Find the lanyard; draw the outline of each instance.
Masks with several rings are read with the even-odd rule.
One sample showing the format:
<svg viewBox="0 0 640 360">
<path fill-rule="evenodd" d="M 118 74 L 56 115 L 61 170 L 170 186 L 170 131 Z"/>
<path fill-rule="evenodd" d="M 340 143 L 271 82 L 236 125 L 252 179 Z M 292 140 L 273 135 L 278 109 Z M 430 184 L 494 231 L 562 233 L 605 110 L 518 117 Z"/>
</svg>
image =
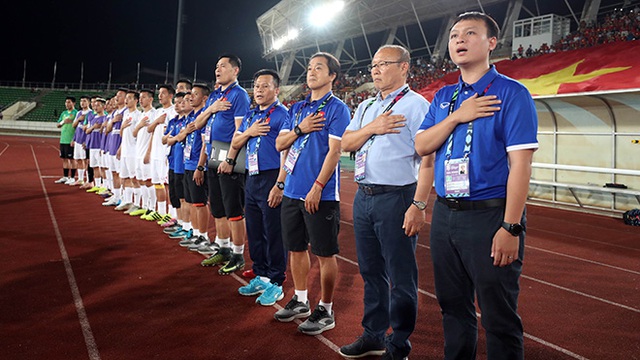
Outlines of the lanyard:
<svg viewBox="0 0 640 360">
<path fill-rule="evenodd" d="M 327 104 L 329 100 L 333 98 L 333 94 L 331 94 L 321 103 L 317 109 L 313 114 L 313 115 L 317 115 Z M 294 122 L 294 126 L 297 126 L 300 122 L 300 118 L 301 114 L 305 107 L 306 107 L 307 103 L 305 103 L 300 109 L 297 114 Z M 302 142 L 298 149 L 300 152 L 303 150 L 306 145 L 311 134 L 311 133 L 307 134 L 306 134 L 302 141 Z"/>
<path fill-rule="evenodd" d="M 198 132 L 197 130 L 196 130 L 191 133 L 187 135 L 186 140 L 186 145 L 193 145 L 195 141 L 195 137 Z M 194 122 L 195 120 L 200 113 L 205 109 L 203 108 L 197 112 L 193 113 L 193 117 L 192 118 Z M 187 120 L 184 124 L 185 127 L 191 122 Z"/>
<path fill-rule="evenodd" d="M 395 104 L 405 95 L 409 92 L 409 88 L 407 85 L 401 92 L 397 94 L 391 103 L 387 106 L 383 112 L 383 113 L 387 112 L 392 109 Z M 374 98 L 367 104 L 360 118 L 360 120 L 359 127 L 362 128 L 362 125 L 364 117 L 369 107 L 377 100 Z"/>
<path fill-rule="evenodd" d="M 236 82 L 233 83 L 233 84 L 229 86 L 226 90 L 222 91 L 221 92 L 220 97 L 219 95 L 218 99 L 223 98 L 221 99 L 226 99 L 226 97 L 233 88 L 239 84 Z"/>
<path fill-rule="evenodd" d="M 271 108 L 266 114 L 264 118 L 267 125 L 270 121 L 270 118 L 271 114 L 275 111 L 276 107 L 278 104 L 277 100 L 272 106 Z M 255 111 L 255 109 L 251 116 L 247 119 L 247 131 L 250 126 L 251 126 L 251 122 L 255 115 L 261 111 Z M 259 149 L 261 141 L 262 136 L 258 136 L 256 142 L 255 150 L 250 153 L 257 153 Z M 247 145 L 247 149 L 249 149 L 248 143 Z"/>
<path fill-rule="evenodd" d="M 470 153 L 472 140 L 473 130 L 473 125 L 474 121 L 469 121 L 467 128 L 467 132 L 465 138 L 465 145 L 463 155 L 466 159 Z M 461 86 L 457 86 L 453 94 L 451 99 L 447 116 L 451 115 L 454 110 L 458 97 Z M 453 131 L 448 138 L 446 154 L 445 155 L 447 160 L 451 158 L 453 145 Z M 493 82 L 493 79 L 487 86 L 484 90 L 479 96 L 480 97 L 484 96 L 491 86 Z"/>
</svg>

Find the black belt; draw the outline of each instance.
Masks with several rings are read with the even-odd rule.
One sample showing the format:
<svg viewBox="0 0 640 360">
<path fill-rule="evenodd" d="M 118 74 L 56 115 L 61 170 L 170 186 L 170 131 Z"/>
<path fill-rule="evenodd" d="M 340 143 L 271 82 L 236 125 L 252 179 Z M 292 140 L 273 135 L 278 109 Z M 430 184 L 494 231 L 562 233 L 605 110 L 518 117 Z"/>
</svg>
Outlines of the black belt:
<svg viewBox="0 0 640 360">
<path fill-rule="evenodd" d="M 445 205 L 453 210 L 458 210 L 462 211 L 467 210 L 480 210 L 489 208 L 504 207 L 506 204 L 506 198 L 499 198 L 483 200 L 463 200 L 452 198 L 445 198 L 438 196 L 437 201 Z"/>
<path fill-rule="evenodd" d="M 357 184 L 360 190 L 367 195 L 373 195 L 390 192 L 402 190 L 416 185 L 413 183 L 411 184 L 401 186 L 383 185 Z"/>
</svg>

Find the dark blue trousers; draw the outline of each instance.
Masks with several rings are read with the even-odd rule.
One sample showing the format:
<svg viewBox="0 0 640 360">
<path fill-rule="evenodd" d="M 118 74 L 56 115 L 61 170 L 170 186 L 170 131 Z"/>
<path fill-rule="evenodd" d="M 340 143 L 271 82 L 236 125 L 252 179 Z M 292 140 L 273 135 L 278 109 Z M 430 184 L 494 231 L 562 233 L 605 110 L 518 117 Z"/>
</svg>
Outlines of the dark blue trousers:
<svg viewBox="0 0 640 360">
<path fill-rule="evenodd" d="M 394 191 L 370 195 L 365 194 L 362 190 L 358 190 L 355 196 L 353 210 L 354 226 L 358 260 L 360 273 L 364 281 L 364 315 L 362 321 L 364 332 L 363 336 L 384 342 L 386 332 L 390 326 L 394 332 L 386 339 L 388 350 L 396 355 L 407 356 L 411 350 L 409 338 L 415 327 L 417 316 L 417 303 L 418 273 L 415 255 L 417 236 L 407 237 L 402 228 L 405 212 L 411 205 L 415 191 L 415 185 Z"/>
<path fill-rule="evenodd" d="M 253 262 L 253 270 L 255 275 L 269 277 L 272 283 L 276 283 L 280 285 L 284 282 L 287 260 L 287 252 L 284 247 L 282 239 L 280 210 L 281 206 L 274 208 L 269 207 L 267 200 L 270 191 L 276 183 L 279 169 L 263 171 L 256 175 L 246 177 L 245 190 L 245 218 L 250 257 Z"/>
<path fill-rule="evenodd" d="M 519 238 L 520 243 L 518 259 L 506 267 L 493 266 L 493 259 L 490 255 L 493 237 L 501 226 L 505 209 L 501 207 L 478 210 L 458 211 L 450 209 L 445 205 L 436 201 L 433 212 L 430 238 L 436 293 L 443 316 L 443 324 L 445 340 L 445 359 L 475 359 L 477 343 L 477 320 L 474 296 L 476 294 L 481 312 L 481 323 L 486 332 L 487 356 L 489 360 L 503 359 L 518 360 L 524 358 L 522 321 L 517 313 L 519 289 L 519 279 L 522 270 L 524 251 L 524 231 Z M 526 218 L 523 213 L 522 224 L 525 225 Z"/>
</svg>

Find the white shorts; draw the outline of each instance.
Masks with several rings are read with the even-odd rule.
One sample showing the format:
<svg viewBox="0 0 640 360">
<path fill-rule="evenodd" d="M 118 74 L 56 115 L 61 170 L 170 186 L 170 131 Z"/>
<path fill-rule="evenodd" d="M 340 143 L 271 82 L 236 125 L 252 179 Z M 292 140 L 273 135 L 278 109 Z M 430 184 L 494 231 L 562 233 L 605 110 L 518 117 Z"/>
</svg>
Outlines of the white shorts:
<svg viewBox="0 0 640 360">
<path fill-rule="evenodd" d="M 153 184 L 168 184 L 168 163 L 166 159 L 162 160 L 152 160 L 151 165 L 151 179 Z"/>
<path fill-rule="evenodd" d="M 109 158 L 108 160 L 109 155 L 108 154 L 103 151 L 105 150 L 100 149 L 100 159 L 101 159 L 99 167 L 107 169 L 108 167 L 109 169 Z"/>
<path fill-rule="evenodd" d="M 75 143 L 74 148 L 74 152 L 73 156 L 74 160 L 82 160 L 86 159 L 86 151 L 85 147 L 81 144 Z"/>
<path fill-rule="evenodd" d="M 105 156 L 107 160 L 107 166 L 106 166 L 110 171 L 120 173 L 121 163 L 121 161 L 114 155 L 105 155 Z"/>
<path fill-rule="evenodd" d="M 125 157 L 121 158 L 120 168 L 120 172 L 119 173 L 120 177 L 124 179 L 129 178 L 133 179 L 136 175 L 135 171 L 136 167 L 136 158 L 134 157 Z"/>
<path fill-rule="evenodd" d="M 136 169 L 135 173 L 138 180 L 144 180 L 142 181 L 150 180 L 151 178 L 151 164 L 145 164 L 143 159 L 141 158 L 137 158 L 136 161 Z"/>
<path fill-rule="evenodd" d="M 90 149 L 90 153 L 89 166 L 93 168 L 100 167 L 102 162 L 101 158 L 102 158 L 100 149 Z"/>
</svg>

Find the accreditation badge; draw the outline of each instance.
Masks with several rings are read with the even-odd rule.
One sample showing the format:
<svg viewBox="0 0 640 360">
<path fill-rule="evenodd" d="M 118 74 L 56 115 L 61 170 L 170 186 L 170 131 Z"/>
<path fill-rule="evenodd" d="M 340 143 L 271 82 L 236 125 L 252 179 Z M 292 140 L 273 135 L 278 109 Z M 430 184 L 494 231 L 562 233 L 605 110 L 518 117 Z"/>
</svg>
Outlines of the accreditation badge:
<svg viewBox="0 0 640 360">
<path fill-rule="evenodd" d="M 296 148 L 292 147 L 291 147 L 287 157 L 285 161 L 284 168 L 284 169 L 288 174 L 292 174 L 293 171 L 300 154 L 300 150 Z"/>
<path fill-rule="evenodd" d="M 469 170 L 469 158 L 465 157 L 465 158 L 445 160 L 445 197 L 449 198 L 470 197 Z"/>
<path fill-rule="evenodd" d="M 356 152 L 355 165 L 355 170 L 354 177 L 355 181 L 360 181 L 364 180 L 366 176 L 365 173 L 365 167 L 368 150 L 360 150 Z"/>
<path fill-rule="evenodd" d="M 191 151 L 192 145 L 190 144 L 186 144 L 184 148 L 184 160 L 190 160 Z"/>
<path fill-rule="evenodd" d="M 249 169 L 249 175 L 251 176 L 259 174 L 258 160 L 258 156 L 257 152 L 255 153 L 249 153 L 247 157 Z"/>
</svg>

